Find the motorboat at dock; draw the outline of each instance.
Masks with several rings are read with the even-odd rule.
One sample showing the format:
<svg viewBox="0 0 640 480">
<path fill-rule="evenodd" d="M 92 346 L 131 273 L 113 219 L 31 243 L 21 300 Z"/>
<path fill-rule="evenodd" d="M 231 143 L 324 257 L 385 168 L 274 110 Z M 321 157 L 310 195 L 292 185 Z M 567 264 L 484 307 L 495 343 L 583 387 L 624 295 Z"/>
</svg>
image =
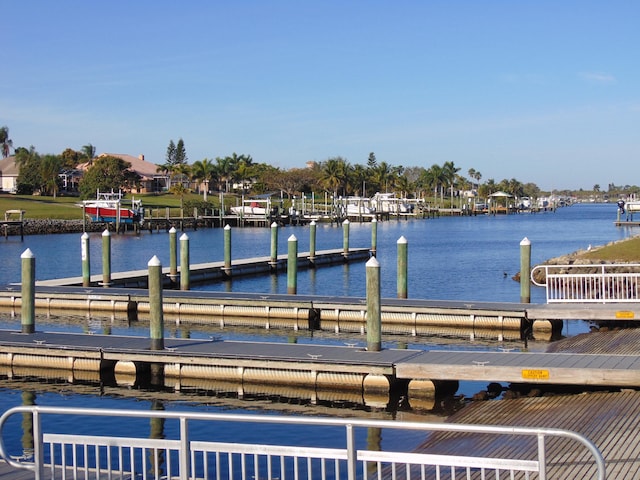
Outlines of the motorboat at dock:
<svg viewBox="0 0 640 480">
<path fill-rule="evenodd" d="M 141 223 L 144 219 L 144 211 L 141 200 L 132 198 L 130 201 L 124 200 L 122 192 L 116 193 L 112 191 L 108 193 L 97 191 L 96 199 L 88 200 L 84 200 L 80 205 L 83 209 L 85 215 L 89 217 L 93 222 L 122 223 L 130 224 L 137 223 Z"/>
</svg>

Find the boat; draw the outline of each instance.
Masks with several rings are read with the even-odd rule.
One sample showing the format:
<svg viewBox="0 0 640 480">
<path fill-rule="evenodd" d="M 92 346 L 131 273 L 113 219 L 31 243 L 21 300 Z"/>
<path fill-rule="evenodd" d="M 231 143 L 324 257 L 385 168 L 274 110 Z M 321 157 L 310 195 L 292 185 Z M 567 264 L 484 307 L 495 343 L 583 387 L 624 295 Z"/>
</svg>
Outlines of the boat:
<svg viewBox="0 0 640 480">
<path fill-rule="evenodd" d="M 137 222 L 139 223 L 144 220 L 144 211 L 141 200 L 131 199 L 131 201 L 124 200 L 122 192 L 112 192 L 106 193 L 97 191 L 96 199 L 83 201 L 81 205 L 85 215 L 89 216 L 93 222 L 120 223 L 125 223 L 132 224 Z"/>
<path fill-rule="evenodd" d="M 414 205 L 410 204 L 406 199 L 397 198 L 395 193 L 382 193 L 378 192 L 371 198 L 371 206 L 374 211 L 383 213 L 404 214 L 409 214 L 414 212 Z"/>
</svg>

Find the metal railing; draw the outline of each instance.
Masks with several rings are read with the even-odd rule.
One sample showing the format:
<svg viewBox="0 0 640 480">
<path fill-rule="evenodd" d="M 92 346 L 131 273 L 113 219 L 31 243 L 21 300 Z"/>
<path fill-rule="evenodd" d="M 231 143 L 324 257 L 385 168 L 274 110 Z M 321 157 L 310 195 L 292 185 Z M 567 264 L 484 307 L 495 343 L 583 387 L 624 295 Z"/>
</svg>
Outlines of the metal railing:
<svg viewBox="0 0 640 480">
<path fill-rule="evenodd" d="M 605 479 L 605 462 L 595 444 L 579 434 L 564 430 L 435 423 L 424 423 L 307 417 L 180 412 L 23 406 L 11 408 L 0 417 L 0 454 L 12 467 L 32 470 L 37 480 L 61 478 L 108 478 L 112 479 L 155 478 L 198 479 L 205 478 L 228 479 L 305 479 L 460 478 L 547 478 L 547 441 L 553 439 L 554 450 L 558 449 L 558 439 L 564 439 L 559 455 L 564 457 L 554 465 L 571 463 L 567 455 L 577 453 L 575 464 L 588 468 L 595 478 Z M 501 437 L 504 445 L 511 445 L 517 437 L 529 437 L 529 444 L 514 459 L 488 454 L 473 457 L 471 449 L 465 456 L 438 454 L 421 451 L 408 452 L 401 449 L 384 449 L 370 440 L 391 430 L 423 432 L 427 435 L 473 435 L 461 441 L 480 440 L 476 436 Z M 14 456 L 4 443 L 6 425 L 19 426 L 20 421 L 25 433 L 33 431 L 32 450 L 24 456 L 24 433 L 20 445 L 12 445 Z M 137 436 L 99 435 L 94 423 L 102 419 L 113 430 L 136 430 Z M 336 428 L 330 448 L 326 436 L 309 434 L 309 428 Z M 149 438 L 144 438 L 134 425 L 136 421 L 151 427 Z M 265 424 L 287 429 L 287 435 L 275 435 Z M 167 433 L 164 422 L 172 422 L 174 429 Z M 264 436 L 258 443 L 248 438 Z M 77 431 L 90 430 L 90 436 Z"/>
<path fill-rule="evenodd" d="M 542 265 L 534 267 L 531 272 L 532 281 L 535 285 L 546 287 L 547 303 L 613 303 L 640 302 L 640 264 L 603 264 L 601 265 Z M 538 271 L 544 271 L 544 283 L 535 281 Z"/>
</svg>

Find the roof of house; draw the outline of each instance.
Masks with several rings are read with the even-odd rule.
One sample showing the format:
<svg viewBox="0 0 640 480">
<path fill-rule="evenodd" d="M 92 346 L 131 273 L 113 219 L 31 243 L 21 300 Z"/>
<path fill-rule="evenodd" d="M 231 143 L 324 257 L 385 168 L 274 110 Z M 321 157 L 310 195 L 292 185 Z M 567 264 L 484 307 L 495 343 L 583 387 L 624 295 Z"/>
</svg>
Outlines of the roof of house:
<svg viewBox="0 0 640 480">
<path fill-rule="evenodd" d="M 15 176 L 17 177 L 19 173 L 19 169 L 15 161 L 15 156 L 11 156 L 4 158 L 0 159 L 0 176 Z"/>
<path fill-rule="evenodd" d="M 158 165 L 144 160 L 143 154 L 138 157 L 126 154 L 104 153 L 97 156 L 99 157 L 110 156 L 119 158 L 131 164 L 131 168 L 144 179 L 152 179 L 160 175 L 158 172 Z M 85 170 L 89 168 L 90 162 L 89 162 L 78 165 L 77 169 Z"/>
</svg>

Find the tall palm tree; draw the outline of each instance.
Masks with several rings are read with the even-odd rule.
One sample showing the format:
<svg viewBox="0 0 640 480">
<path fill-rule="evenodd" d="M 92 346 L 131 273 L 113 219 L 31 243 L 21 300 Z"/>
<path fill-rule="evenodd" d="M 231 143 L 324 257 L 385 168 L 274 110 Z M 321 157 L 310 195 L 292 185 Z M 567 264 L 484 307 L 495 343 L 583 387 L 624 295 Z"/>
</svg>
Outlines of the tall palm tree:
<svg viewBox="0 0 640 480">
<path fill-rule="evenodd" d="M 225 187 L 223 191 L 228 192 L 229 190 L 229 183 L 233 176 L 235 166 L 233 164 L 233 158 L 229 156 L 223 158 L 221 157 L 216 157 L 216 170 L 218 174 L 218 178 L 219 182 L 223 183 Z"/>
<path fill-rule="evenodd" d="M 333 192 L 334 198 L 337 198 L 339 191 L 342 190 L 342 194 L 345 196 L 351 168 L 348 162 L 341 157 L 335 157 L 329 159 L 322 164 L 321 182 L 327 190 Z"/>
<path fill-rule="evenodd" d="M 197 161 L 193 163 L 191 171 L 193 179 L 200 182 L 204 184 L 203 195 L 204 201 L 207 201 L 208 190 L 209 184 L 214 178 L 216 173 L 216 169 L 214 163 L 206 158 L 205 159 Z"/>
<path fill-rule="evenodd" d="M 453 205 L 453 191 L 460 168 L 456 167 L 455 166 L 453 161 L 447 161 L 442 165 L 444 177 L 448 186 L 450 190 L 451 202 Z"/>
<path fill-rule="evenodd" d="M 438 192 L 440 192 L 441 201 L 443 201 L 443 196 L 444 186 L 447 180 L 442 166 L 435 164 L 428 169 L 424 171 L 421 180 L 422 184 L 428 189 L 432 189 L 434 193 L 434 197 L 438 197 Z"/>
<path fill-rule="evenodd" d="M 0 128 L 0 143 L 2 146 L 2 155 L 4 159 L 10 155 L 10 150 L 13 146 L 13 142 L 9 137 L 9 129 L 6 125 Z"/>
<path fill-rule="evenodd" d="M 88 144 L 83 146 L 81 150 L 82 153 L 89 161 L 95 158 L 96 151 L 96 147 L 90 143 Z"/>
</svg>

